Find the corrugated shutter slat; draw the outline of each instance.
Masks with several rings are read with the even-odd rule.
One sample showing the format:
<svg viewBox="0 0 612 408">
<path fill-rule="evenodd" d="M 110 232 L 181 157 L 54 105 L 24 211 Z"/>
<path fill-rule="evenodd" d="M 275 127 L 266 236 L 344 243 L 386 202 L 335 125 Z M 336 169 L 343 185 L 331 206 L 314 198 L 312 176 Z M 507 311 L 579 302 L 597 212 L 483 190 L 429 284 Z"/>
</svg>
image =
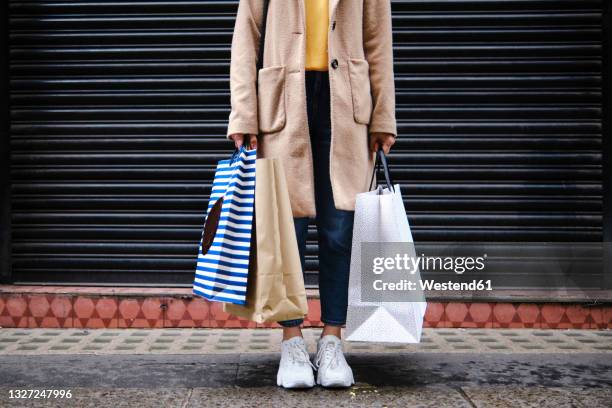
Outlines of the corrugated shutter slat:
<svg viewBox="0 0 612 408">
<path fill-rule="evenodd" d="M 231 38 L 237 1 L 14 1 L 10 1 L 10 79 L 13 218 L 12 223 L 14 278 L 16 282 L 181 285 L 191 284 L 202 220 L 215 164 L 233 149 L 224 137 L 229 107 L 228 76 Z M 602 241 L 602 2 L 591 0 L 392 1 L 393 11 L 398 128 L 400 135 L 390 157 L 396 181 L 401 182 L 416 240 Z M 312 227 L 308 249 L 307 283 L 316 284 L 316 230 Z"/>
</svg>

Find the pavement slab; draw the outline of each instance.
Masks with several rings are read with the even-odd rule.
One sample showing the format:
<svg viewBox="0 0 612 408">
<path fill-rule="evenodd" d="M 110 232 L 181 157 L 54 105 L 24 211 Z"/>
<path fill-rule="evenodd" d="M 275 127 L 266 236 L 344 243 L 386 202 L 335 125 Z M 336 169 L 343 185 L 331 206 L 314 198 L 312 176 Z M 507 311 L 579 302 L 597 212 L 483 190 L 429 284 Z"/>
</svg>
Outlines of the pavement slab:
<svg viewBox="0 0 612 408">
<path fill-rule="evenodd" d="M 0 355 L 81 354 L 186 354 L 262 353 L 278 352 L 282 334 L 281 329 L 47 329 L 18 329 L 6 328 L 0 330 Z M 420 344 L 367 343 L 363 342 L 345 342 L 345 351 L 359 353 L 407 353 L 411 352 L 428 353 L 520 353 L 612 353 L 612 330 L 592 330 L 562 329 L 549 330 L 535 329 L 440 329 L 425 328 Z M 303 330 L 310 352 L 314 352 L 321 328 L 311 328 Z"/>
<path fill-rule="evenodd" d="M 612 400 L 612 389 L 609 387 L 595 388 L 575 387 L 553 388 L 538 386 L 489 386 L 481 387 L 470 386 L 461 388 L 468 399 L 478 408 L 522 407 L 543 408 L 575 407 L 579 408 L 600 407 L 610 407 Z"/>
<path fill-rule="evenodd" d="M 350 389 L 342 390 L 328 390 L 320 388 L 315 388 L 311 390 L 285 390 L 278 387 L 246 388 L 196 389 L 186 407 L 231 407 L 244 408 L 256 406 L 265 407 L 305 407 L 314 408 L 345 407 L 447 407 L 468 408 L 472 407 L 457 390 L 444 386 L 416 387 L 385 387 L 381 388 L 364 385 L 356 385 Z"/>
<path fill-rule="evenodd" d="M 0 334 L 0 407 L 236 407 L 452 407 L 590 407 L 610 407 L 612 399 L 612 358 L 609 331 L 548 330 L 545 334 L 529 330 L 490 329 L 482 330 L 447 329 L 430 331 L 426 341 L 418 345 L 368 344 L 347 343 L 347 359 L 353 369 L 357 383 L 349 389 L 331 390 L 318 387 L 308 390 L 287 390 L 277 387 L 275 382 L 278 365 L 279 329 L 240 330 L 138 330 L 118 332 L 113 330 L 81 330 L 71 331 L 3 329 Z M 71 390 L 72 399 L 10 399 L 11 392 L 25 389 Z M 319 330 L 306 330 L 305 335 L 312 357 Z M 183 347 L 194 342 L 196 349 L 189 352 Z M 456 348 L 462 341 L 474 348 Z M 126 344 L 135 346 L 130 352 L 121 348 Z M 68 345 L 57 352 L 52 346 Z M 434 343 L 436 348 L 419 348 Z"/>
</svg>

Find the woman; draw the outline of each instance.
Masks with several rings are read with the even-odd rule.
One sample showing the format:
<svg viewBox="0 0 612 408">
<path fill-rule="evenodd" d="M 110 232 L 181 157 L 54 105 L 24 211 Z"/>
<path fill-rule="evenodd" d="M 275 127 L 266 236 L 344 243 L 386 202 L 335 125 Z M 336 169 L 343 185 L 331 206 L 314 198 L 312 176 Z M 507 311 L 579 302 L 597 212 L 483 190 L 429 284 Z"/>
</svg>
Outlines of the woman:
<svg viewBox="0 0 612 408">
<path fill-rule="evenodd" d="M 258 157 L 277 157 L 283 159 L 303 270 L 308 218 L 316 218 L 319 244 L 319 285 L 323 331 L 318 343 L 314 366 L 310 361 L 300 328 L 302 319 L 279 322 L 283 327 L 282 353 L 277 379 L 278 385 L 289 388 L 314 386 L 313 368 L 317 368 L 317 384 L 328 387 L 349 386 L 354 383 L 353 374 L 342 353 L 341 331 L 346 319 L 350 257 L 355 195 L 368 190 L 374 163 L 374 152 L 381 146 L 386 154 L 395 141 L 396 129 L 391 15 L 390 0 L 270 0 L 266 23 L 262 70 L 256 70 L 263 17 L 264 0 L 240 0 L 232 42 L 230 75 L 231 105 L 227 135 L 239 147 L 244 144 L 258 149 Z"/>
</svg>

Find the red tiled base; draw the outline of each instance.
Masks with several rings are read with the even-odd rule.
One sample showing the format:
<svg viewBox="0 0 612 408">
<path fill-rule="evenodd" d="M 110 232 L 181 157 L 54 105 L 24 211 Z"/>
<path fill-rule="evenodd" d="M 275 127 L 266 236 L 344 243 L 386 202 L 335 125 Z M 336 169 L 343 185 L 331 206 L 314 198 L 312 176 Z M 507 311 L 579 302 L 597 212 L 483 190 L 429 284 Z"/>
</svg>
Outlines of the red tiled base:
<svg viewBox="0 0 612 408">
<path fill-rule="evenodd" d="M 72 297 L 66 296 L 59 296 L 46 294 L 26 295 L 30 316 L 28 317 L 29 327 L 46 328 L 69 328 L 74 326 Z"/>
<path fill-rule="evenodd" d="M 539 304 L 519 303 L 494 303 L 492 308 L 493 328 L 541 328 L 541 307 Z M 558 305 L 563 308 L 568 306 L 561 304 Z"/>
<path fill-rule="evenodd" d="M 444 315 L 445 319 L 442 323 L 443 327 L 456 328 L 491 328 L 493 323 L 492 318 L 492 311 L 494 303 L 473 303 L 449 302 L 444 305 Z"/>
<path fill-rule="evenodd" d="M 591 328 L 592 317 L 590 308 L 586 308 L 579 305 L 569 305 L 565 307 L 561 307 L 557 304 L 544 304 L 541 309 L 541 316 L 542 320 L 541 327 L 544 328 L 566 329 L 571 328 L 580 328 L 582 329 Z"/>
<path fill-rule="evenodd" d="M 30 321 L 29 323 L 30 312 L 28 306 L 28 298 L 26 295 L 18 294 L 9 294 L 11 295 L 2 294 L 0 297 L 0 326 L 5 327 L 15 327 L 13 328 L 29 327 Z"/>
<path fill-rule="evenodd" d="M 194 298 L 190 299 L 180 298 L 165 298 L 163 302 L 166 306 L 164 319 L 164 327 L 176 328 L 187 327 L 210 327 L 210 313 L 211 303 L 201 298 Z"/>
<path fill-rule="evenodd" d="M 0 327 L 31 328 L 155 328 L 210 327 L 231 328 L 280 327 L 277 323 L 259 324 L 225 313 L 221 302 L 211 302 L 176 289 L 163 294 L 162 288 L 151 291 L 102 291 L 97 295 L 94 287 L 72 292 L 61 290 L 24 289 L 20 294 L 13 286 L 10 291 L 0 292 Z M 574 303 L 438 302 L 428 302 L 424 326 L 435 328 L 483 328 L 612 329 L 612 305 L 607 304 L 590 307 Z M 308 313 L 303 326 L 310 327 L 321 327 L 319 300 L 311 297 L 308 301 Z"/>
<path fill-rule="evenodd" d="M 164 304 L 164 298 L 125 298 L 117 297 L 118 306 L 117 315 L 117 328 L 160 328 L 164 327 L 164 317 L 162 304 Z"/>
<path fill-rule="evenodd" d="M 608 312 L 607 321 L 606 318 L 606 312 L 610 310 L 610 308 L 605 308 L 600 306 L 598 307 L 591 307 L 591 329 L 604 329 L 609 327 L 608 323 L 612 320 L 611 318 L 612 313 Z"/>
<path fill-rule="evenodd" d="M 210 314 L 209 312 L 210 323 L 209 327 L 228 328 L 256 328 L 257 324 L 255 322 L 244 319 L 244 318 L 235 316 L 223 311 L 223 303 L 219 302 L 210 302 L 209 305 Z"/>
<path fill-rule="evenodd" d="M 424 327 L 434 328 L 441 327 L 445 327 L 445 304 L 438 302 L 428 302 L 424 318 Z"/>
<path fill-rule="evenodd" d="M 323 325 L 320 319 L 321 313 L 321 309 L 319 299 L 308 299 L 308 313 L 306 319 L 304 319 L 304 327 L 322 327 Z"/>
<path fill-rule="evenodd" d="M 99 297 L 99 298 L 84 296 L 78 296 L 73 299 L 73 328 L 117 328 L 118 316 L 117 309 L 118 311 L 117 303 L 118 299 L 114 297 Z"/>
</svg>

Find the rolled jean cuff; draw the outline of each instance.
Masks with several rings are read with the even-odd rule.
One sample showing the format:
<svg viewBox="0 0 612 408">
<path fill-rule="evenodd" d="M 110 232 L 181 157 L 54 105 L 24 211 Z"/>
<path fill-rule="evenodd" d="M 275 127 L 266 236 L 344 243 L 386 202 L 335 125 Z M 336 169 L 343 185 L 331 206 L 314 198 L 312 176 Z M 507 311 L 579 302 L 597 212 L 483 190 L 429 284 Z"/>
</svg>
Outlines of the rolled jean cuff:
<svg viewBox="0 0 612 408">
<path fill-rule="evenodd" d="M 294 319 L 292 320 L 279 321 L 278 323 L 282 326 L 285 327 L 295 327 L 300 325 L 303 323 L 303 319 Z"/>
<path fill-rule="evenodd" d="M 330 320 L 321 318 L 322 323 L 329 325 L 340 326 L 345 326 L 346 322 L 344 320 L 343 322 L 339 321 Z"/>
</svg>

